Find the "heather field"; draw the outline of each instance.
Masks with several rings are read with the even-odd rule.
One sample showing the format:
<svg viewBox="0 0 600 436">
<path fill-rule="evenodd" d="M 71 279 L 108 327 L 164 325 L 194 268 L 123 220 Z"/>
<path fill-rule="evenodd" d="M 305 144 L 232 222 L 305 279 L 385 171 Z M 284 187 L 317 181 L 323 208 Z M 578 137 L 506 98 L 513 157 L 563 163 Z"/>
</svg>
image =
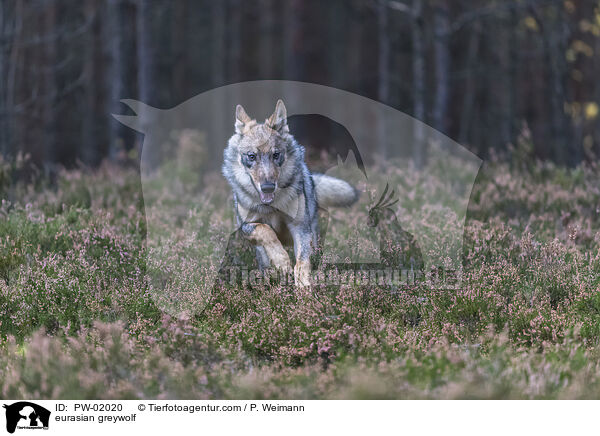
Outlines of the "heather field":
<svg viewBox="0 0 600 436">
<path fill-rule="evenodd" d="M 600 398 L 600 167 L 594 163 L 569 169 L 523 157 L 515 150 L 513 159 L 492 159 L 483 164 L 469 202 L 461 259 L 465 277 L 459 289 L 442 291 L 419 285 L 395 293 L 372 286 L 353 286 L 305 291 L 282 286 L 219 286 L 208 293 L 193 264 L 214 246 L 213 223 L 230 218 L 219 213 L 228 197 L 228 187 L 218 174 L 207 174 L 192 206 L 173 193 L 154 198 L 143 198 L 139 172 L 131 165 L 104 164 L 98 170 L 63 170 L 51 181 L 40 173 L 29 178 L 17 177 L 24 162 L 1 163 L 0 171 L 0 396 L 7 398 L 131 399 L 138 398 L 375 399 L 460 399 Z M 167 285 L 202 310 L 174 315 L 163 312 L 149 282 L 164 265 L 156 265 L 156 259 L 166 259 L 182 268 Z M 144 202 L 159 202 L 179 214 L 148 218 Z M 161 227 L 182 232 L 165 232 L 165 239 L 147 238 L 149 231 L 159 232 Z M 334 226 L 330 233 L 343 244 L 349 237 Z M 392 161 L 378 173 L 391 177 L 396 169 Z M 194 167 L 184 175 L 193 181 Z M 438 236 L 443 246 L 443 225 Z M 151 254 L 162 249 L 160 258 Z"/>
</svg>

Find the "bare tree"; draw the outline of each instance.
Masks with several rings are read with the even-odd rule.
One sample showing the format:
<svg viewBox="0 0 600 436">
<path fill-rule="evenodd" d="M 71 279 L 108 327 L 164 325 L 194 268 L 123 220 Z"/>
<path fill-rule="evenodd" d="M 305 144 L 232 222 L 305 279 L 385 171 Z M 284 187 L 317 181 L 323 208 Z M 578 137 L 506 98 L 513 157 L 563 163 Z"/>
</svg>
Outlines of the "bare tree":
<svg viewBox="0 0 600 436">
<path fill-rule="evenodd" d="M 447 0 L 436 0 L 434 8 L 433 28 L 434 36 L 434 47 L 435 89 L 434 97 L 432 123 L 435 128 L 442 132 L 446 132 L 446 120 L 448 107 L 449 89 L 450 56 L 449 41 L 449 32 L 450 28 L 449 9 Z"/>
<path fill-rule="evenodd" d="M 17 73 L 19 62 L 21 55 L 21 47 L 23 35 L 23 20 L 24 10 L 23 0 L 16 0 L 13 13 L 14 17 L 12 28 L 5 33 L 7 40 L 11 41 L 7 55 L 7 64 L 5 68 L 7 74 L 5 95 L 6 101 L 6 117 L 7 127 L 6 150 L 14 151 L 15 142 L 18 142 L 16 129 L 17 125 L 16 115 L 14 111 L 15 104 L 17 97 Z M 11 143 L 13 146 L 13 150 L 10 150 Z M 2 3 L 5 7 L 7 3 Z"/>
<path fill-rule="evenodd" d="M 425 164 L 427 146 L 424 135 L 424 128 L 421 122 L 425 123 L 425 103 L 426 99 L 425 90 L 425 82 L 426 78 L 425 65 L 424 30 L 423 5 L 422 0 L 413 0 L 411 13 L 412 17 L 411 26 L 412 48 L 413 96 L 413 116 L 420 121 L 414 124 L 413 160 L 417 168 L 422 168 Z"/>
<path fill-rule="evenodd" d="M 54 108 L 57 85 L 55 79 L 55 70 L 57 61 L 56 38 L 48 38 L 46 42 L 42 47 L 44 58 L 45 71 L 44 78 L 44 89 L 42 92 L 43 115 L 42 115 L 44 127 L 43 129 L 44 141 L 43 151 L 44 155 L 43 158 L 46 163 L 52 163 L 56 160 L 55 149 L 56 140 L 55 117 L 55 108 Z M 43 27 L 44 35 L 53 35 L 56 30 L 56 5 L 54 1 L 48 2 L 44 11 L 44 25 Z"/>
<path fill-rule="evenodd" d="M 136 4 L 136 49 L 137 73 L 138 99 L 145 104 L 140 105 L 138 115 L 142 131 L 148 131 L 153 122 L 154 111 L 150 110 L 146 105 L 152 100 L 151 93 L 153 89 L 154 81 L 154 64 L 153 60 L 154 56 L 152 34 L 152 9 L 148 1 L 142 0 L 138 0 Z M 152 153 L 153 159 L 147 163 L 153 167 L 159 163 L 155 160 L 158 159 L 157 153 Z M 150 146 L 147 142 L 145 146 Z"/>
<path fill-rule="evenodd" d="M 567 66 L 565 60 L 565 55 L 568 37 L 568 27 L 564 20 L 564 12 L 562 4 L 556 4 L 555 9 L 555 19 L 549 19 L 550 23 L 546 22 L 535 5 L 530 6 L 529 10 L 539 27 L 546 64 L 546 75 L 550 93 L 551 121 L 551 139 L 554 144 L 554 157 L 564 163 L 567 159 L 567 124 L 563 107 L 566 100 L 565 82 L 567 71 Z"/>
<path fill-rule="evenodd" d="M 285 79 L 290 80 L 298 80 L 303 76 L 305 69 L 304 58 L 302 51 L 302 44 L 306 37 L 306 26 L 303 25 L 304 8 L 306 7 L 302 0 L 290 0 L 285 3 L 283 21 L 284 19 L 284 71 Z"/>
<path fill-rule="evenodd" d="M 188 50 L 186 42 L 188 35 L 188 24 L 189 5 L 187 0 L 180 0 L 172 3 L 171 7 L 173 9 L 171 25 L 172 27 L 172 41 L 171 50 L 173 54 L 173 62 L 172 86 L 175 98 L 178 102 L 185 98 L 185 93 L 187 80 L 186 76 L 189 69 L 188 64 Z"/>
<path fill-rule="evenodd" d="M 225 14 L 226 14 L 224 2 L 221 1 L 211 2 L 211 11 L 212 31 L 211 35 L 212 49 L 211 55 L 212 81 L 212 86 L 219 86 L 223 84 L 225 69 L 225 59 L 226 53 L 225 48 Z"/>
<path fill-rule="evenodd" d="M 226 10 L 224 1 L 216 1 L 211 3 L 211 19 L 212 23 L 211 36 L 211 54 L 212 61 L 211 65 L 212 87 L 222 86 L 225 82 L 226 78 L 225 71 L 227 54 L 225 41 L 226 33 Z M 212 125 L 214 128 L 217 136 L 219 132 L 226 132 L 228 127 L 232 125 L 233 121 L 228 122 L 227 113 L 233 113 L 233 110 L 227 111 L 230 102 L 225 102 L 220 98 L 216 98 L 213 102 L 213 120 Z"/>
<path fill-rule="evenodd" d="M 273 0 L 261 0 L 261 10 L 259 18 L 259 27 L 260 31 L 259 40 L 259 62 L 258 69 L 261 79 L 265 79 L 272 78 L 274 62 L 274 52 L 275 46 L 274 42 L 275 12 L 275 4 Z"/>
<path fill-rule="evenodd" d="M 461 115 L 460 118 L 460 128 L 458 136 L 459 142 L 463 144 L 467 142 L 469 135 L 470 124 L 472 117 L 477 83 L 476 78 L 475 67 L 477 63 L 477 57 L 479 50 L 481 24 L 477 22 L 473 25 L 473 29 L 470 34 L 467 46 L 465 74 L 465 87 L 463 95 Z"/>
<path fill-rule="evenodd" d="M 125 64 L 125 56 L 123 44 L 123 28 L 124 24 L 122 15 L 122 0 L 108 0 L 107 7 L 107 19 L 106 34 L 104 38 L 108 46 L 107 51 L 110 57 L 110 70 L 107 76 L 108 86 L 110 90 L 110 109 L 111 113 L 118 113 L 120 107 L 119 100 L 124 98 Z M 115 120 L 110 120 L 109 145 L 108 157 L 115 160 L 117 151 L 122 144 L 118 143 L 122 141 L 121 134 L 123 130 L 120 123 Z"/>
<path fill-rule="evenodd" d="M 377 7 L 378 41 L 378 70 L 379 74 L 378 81 L 378 100 L 382 103 L 389 104 L 390 82 L 390 43 L 388 23 L 388 9 L 387 0 L 378 0 Z M 381 117 L 377 120 L 378 124 L 378 142 L 381 155 L 388 156 L 386 128 L 385 121 Z"/>
<path fill-rule="evenodd" d="M 86 20 L 91 23 L 90 31 L 85 34 L 85 52 L 83 60 L 83 75 L 85 102 L 82 113 L 82 145 L 81 156 L 84 163 L 91 165 L 98 164 L 103 154 L 101 148 L 105 147 L 106 127 L 103 122 L 107 118 L 100 117 L 104 107 L 103 101 L 105 94 L 104 83 L 102 79 L 104 73 L 103 68 L 104 64 L 102 36 L 103 4 L 97 0 L 86 0 L 84 9 Z"/>
<path fill-rule="evenodd" d="M 229 0 L 229 4 L 230 8 L 227 12 L 228 22 L 223 35 L 229 35 L 229 44 L 227 48 L 228 58 L 227 66 L 228 66 L 227 76 L 230 81 L 235 82 L 240 80 L 241 71 L 243 58 L 242 53 L 242 20 L 243 2 L 240 0 Z"/>
<path fill-rule="evenodd" d="M 137 61 L 138 72 L 137 79 L 139 100 L 147 104 L 151 98 L 151 92 L 153 84 L 153 47 L 151 21 L 151 14 L 152 10 L 149 3 L 144 0 L 137 0 L 136 27 Z M 142 125 L 146 123 L 142 120 Z"/>
</svg>

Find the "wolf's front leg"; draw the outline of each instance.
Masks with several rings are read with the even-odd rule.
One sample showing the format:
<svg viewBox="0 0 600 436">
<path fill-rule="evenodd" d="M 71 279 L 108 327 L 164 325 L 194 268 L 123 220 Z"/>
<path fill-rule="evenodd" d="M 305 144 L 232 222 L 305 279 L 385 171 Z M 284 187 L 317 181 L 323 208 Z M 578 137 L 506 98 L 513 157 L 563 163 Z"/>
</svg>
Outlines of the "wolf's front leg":
<svg viewBox="0 0 600 436">
<path fill-rule="evenodd" d="M 260 268 L 270 265 L 281 270 L 285 273 L 291 272 L 291 264 L 288 253 L 286 252 L 272 227 L 266 224 L 256 223 L 245 223 L 241 225 L 242 232 L 249 241 L 256 245 L 259 264 Z"/>
<path fill-rule="evenodd" d="M 271 262 L 269 257 L 265 248 L 261 245 L 262 246 L 257 246 L 255 247 L 256 257 L 258 264 L 259 268 L 261 271 L 270 267 L 271 266 Z"/>
<path fill-rule="evenodd" d="M 313 250 L 313 244 L 312 246 L 313 237 L 312 232 L 308 229 L 300 227 L 296 228 L 290 228 L 290 229 L 294 242 L 294 248 L 296 261 L 294 269 L 294 277 L 296 286 L 305 288 L 311 285 L 310 281 L 311 271 L 310 257 Z"/>
</svg>

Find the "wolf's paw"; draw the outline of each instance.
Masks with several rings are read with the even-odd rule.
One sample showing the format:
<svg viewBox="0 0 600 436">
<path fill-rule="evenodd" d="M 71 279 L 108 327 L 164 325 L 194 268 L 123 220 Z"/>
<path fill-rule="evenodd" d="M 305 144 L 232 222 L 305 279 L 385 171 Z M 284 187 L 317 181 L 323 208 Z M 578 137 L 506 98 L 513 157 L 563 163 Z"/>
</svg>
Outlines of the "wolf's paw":
<svg viewBox="0 0 600 436">
<path fill-rule="evenodd" d="M 288 274 L 291 273 L 292 269 L 291 263 L 289 255 L 280 242 L 273 233 L 273 238 L 269 239 L 265 238 L 263 246 L 266 252 L 270 262 L 270 265 L 284 273 Z"/>
<path fill-rule="evenodd" d="M 290 259 L 288 253 L 283 247 L 274 230 L 268 225 L 260 223 L 247 224 L 246 237 L 254 244 L 263 248 L 269 261 L 269 265 L 286 273 L 291 273 L 292 269 Z"/>
<path fill-rule="evenodd" d="M 311 270 L 310 265 L 310 260 L 298 260 L 294 268 L 294 273 L 295 285 L 300 288 L 308 288 L 311 286 L 310 279 L 310 274 Z"/>
<path fill-rule="evenodd" d="M 281 272 L 285 274 L 291 274 L 292 270 L 291 262 L 288 254 L 281 245 L 278 246 L 276 245 L 268 248 L 271 248 L 267 250 L 268 255 L 271 262 L 271 266 L 277 269 Z"/>
</svg>

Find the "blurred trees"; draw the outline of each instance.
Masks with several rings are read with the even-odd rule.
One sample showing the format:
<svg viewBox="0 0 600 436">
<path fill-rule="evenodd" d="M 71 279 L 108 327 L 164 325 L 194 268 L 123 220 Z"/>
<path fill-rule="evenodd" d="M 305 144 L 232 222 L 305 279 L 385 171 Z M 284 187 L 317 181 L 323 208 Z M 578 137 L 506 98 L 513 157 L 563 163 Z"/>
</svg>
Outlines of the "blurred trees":
<svg viewBox="0 0 600 436">
<path fill-rule="evenodd" d="M 596 0 L 336 0 L 321 2 L 314 0 L 174 0 L 85 0 L 77 3 L 60 0 L 5 0 L 0 2 L 0 150 L 5 154 L 29 152 L 38 164 L 50 171 L 59 163 L 71 165 L 80 160 L 92 166 L 104 158 L 116 158 L 120 150 L 133 147 L 140 138 L 113 120 L 110 113 L 127 111 L 118 101 L 122 98 L 134 98 L 165 109 L 211 88 L 241 81 L 265 79 L 301 80 L 340 88 L 377 100 L 417 117 L 484 157 L 492 150 L 504 150 L 515 141 L 526 122 L 532 133 L 535 155 L 571 165 L 599 151 L 600 57 L 600 1 Z M 415 159 L 420 159 L 421 148 L 415 147 Z"/>
</svg>

